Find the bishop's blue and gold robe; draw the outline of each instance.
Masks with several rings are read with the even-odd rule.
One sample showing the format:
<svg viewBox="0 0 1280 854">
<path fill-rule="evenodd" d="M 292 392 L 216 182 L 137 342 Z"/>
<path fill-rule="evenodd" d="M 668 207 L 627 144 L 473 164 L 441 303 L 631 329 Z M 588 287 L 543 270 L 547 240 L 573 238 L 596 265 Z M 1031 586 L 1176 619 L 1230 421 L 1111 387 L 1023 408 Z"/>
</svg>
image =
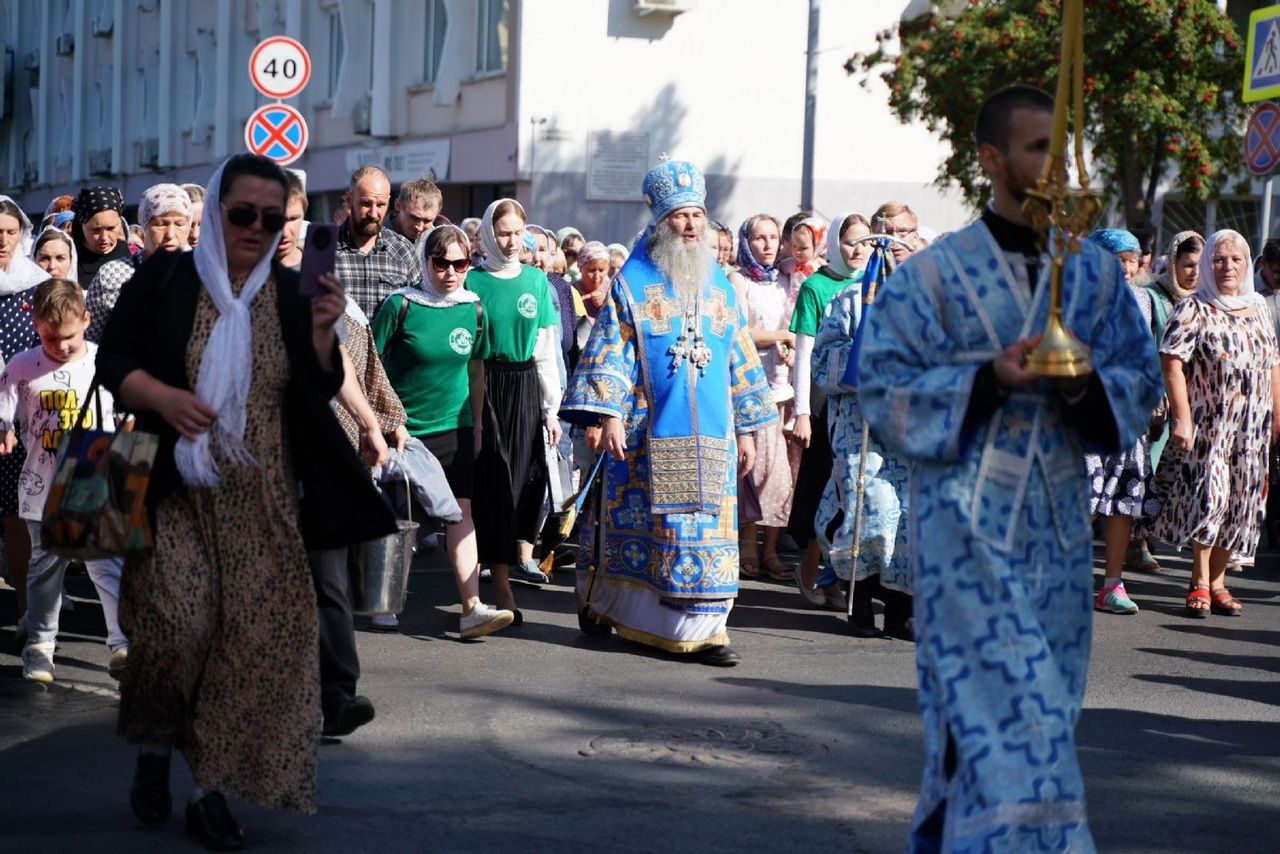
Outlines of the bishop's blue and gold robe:
<svg viewBox="0 0 1280 854">
<path fill-rule="evenodd" d="M 734 288 L 720 270 L 709 263 L 710 280 L 702 286 L 698 327 L 712 357 L 702 372 L 686 359 L 676 365 L 670 352 L 687 325 L 677 291 L 648 258 L 647 241 L 641 241 L 615 279 L 567 390 L 560 415 L 568 421 L 592 425 L 605 414 L 624 421 L 627 453 L 624 461 L 607 460 L 601 474 L 605 479 L 605 559 L 594 584 L 590 583 L 597 519 L 594 511 L 583 519 L 578 586 L 579 606 L 617 629 L 621 636 L 679 653 L 729 643 L 724 624 L 738 590 L 737 487 L 737 435 L 753 432 L 777 418 L 764 372 L 736 300 Z"/>
<path fill-rule="evenodd" d="M 976 222 L 908 260 L 886 283 L 869 318 L 858 374 L 861 409 L 879 438 L 913 458 L 910 524 L 914 570 L 918 675 L 926 754 L 921 795 L 913 827 L 911 850 L 988 851 L 1093 851 L 1074 739 L 1084 691 L 1091 636 L 1092 558 L 1089 501 L 1079 414 L 1049 380 L 1007 396 L 990 417 L 965 430 L 965 418 L 978 370 L 1009 345 L 1039 333 L 1047 315 L 1049 257 L 1040 255 L 1038 285 L 1033 291 L 1013 269 L 984 222 Z M 1090 348 L 1101 403 L 1092 417 L 1113 418 L 1118 447 L 1127 447 L 1145 427 L 1161 388 L 1149 333 L 1114 259 L 1087 242 L 1066 261 L 1063 322 Z"/>
</svg>

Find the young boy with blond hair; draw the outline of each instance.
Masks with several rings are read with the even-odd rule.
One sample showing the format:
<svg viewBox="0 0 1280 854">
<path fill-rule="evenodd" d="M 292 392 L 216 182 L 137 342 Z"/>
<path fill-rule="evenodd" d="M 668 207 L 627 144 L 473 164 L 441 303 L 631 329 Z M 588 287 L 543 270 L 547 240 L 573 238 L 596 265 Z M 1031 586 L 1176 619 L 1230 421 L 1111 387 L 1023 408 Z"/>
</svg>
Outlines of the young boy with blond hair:
<svg viewBox="0 0 1280 854">
<path fill-rule="evenodd" d="M 97 346 L 84 338 L 90 322 L 83 290 L 74 282 L 53 277 L 39 286 L 32 300 L 32 317 L 41 345 L 14 356 L 0 375 L 0 455 L 12 454 L 19 441 L 15 431 L 21 428 L 27 452 L 19 483 L 19 516 L 26 522 L 33 546 L 27 580 L 27 641 L 22 653 L 24 679 L 47 683 L 53 681 L 53 658 L 65 573 L 69 560 L 45 551 L 41 539 L 41 523 L 46 497 L 54 476 L 60 441 L 76 423 L 82 407 L 88 406 L 86 427 L 111 431 L 114 425 L 112 399 L 107 391 L 101 391 L 103 426 L 95 423 L 99 409 L 86 399 L 94 376 Z M 111 655 L 108 671 L 117 680 L 127 663 L 127 640 L 120 629 L 117 616 L 122 559 L 86 560 L 86 568 L 102 603 Z"/>
</svg>

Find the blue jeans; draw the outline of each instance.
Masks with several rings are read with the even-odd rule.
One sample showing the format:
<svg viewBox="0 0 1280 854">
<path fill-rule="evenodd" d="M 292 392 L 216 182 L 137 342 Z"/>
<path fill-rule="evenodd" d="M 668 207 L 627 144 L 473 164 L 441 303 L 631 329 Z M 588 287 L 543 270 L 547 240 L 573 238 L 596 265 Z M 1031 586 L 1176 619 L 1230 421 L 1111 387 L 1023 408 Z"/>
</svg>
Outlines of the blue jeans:
<svg viewBox="0 0 1280 854">
<path fill-rule="evenodd" d="M 41 543 L 40 523 L 26 519 L 32 545 L 31 557 L 27 578 L 27 622 L 29 643 L 50 643 L 56 640 L 65 573 L 69 560 L 45 551 Z M 128 645 L 118 623 L 118 601 L 123 558 L 109 558 L 86 561 L 86 568 L 102 604 L 107 631 L 107 645 L 113 652 Z"/>
</svg>

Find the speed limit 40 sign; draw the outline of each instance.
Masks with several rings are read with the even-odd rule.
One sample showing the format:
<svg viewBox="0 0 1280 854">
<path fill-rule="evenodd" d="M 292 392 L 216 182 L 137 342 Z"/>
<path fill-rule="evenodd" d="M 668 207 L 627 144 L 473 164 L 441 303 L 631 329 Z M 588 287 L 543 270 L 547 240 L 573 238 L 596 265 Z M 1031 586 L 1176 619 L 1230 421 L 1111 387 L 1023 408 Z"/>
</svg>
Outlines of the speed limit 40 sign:
<svg viewBox="0 0 1280 854">
<path fill-rule="evenodd" d="M 307 84 L 311 75 L 311 61 L 305 48 L 296 40 L 283 36 L 274 36 L 264 40 L 257 45 L 250 57 L 249 70 L 251 80 L 256 89 L 268 98 L 285 99 L 298 94 Z"/>
</svg>

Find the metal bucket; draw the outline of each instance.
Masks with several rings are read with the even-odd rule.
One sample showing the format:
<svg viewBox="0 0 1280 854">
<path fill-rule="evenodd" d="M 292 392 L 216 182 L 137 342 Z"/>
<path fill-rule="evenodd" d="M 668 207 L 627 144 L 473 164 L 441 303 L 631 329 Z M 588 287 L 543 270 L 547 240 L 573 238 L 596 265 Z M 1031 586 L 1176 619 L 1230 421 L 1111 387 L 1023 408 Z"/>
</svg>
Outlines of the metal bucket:
<svg viewBox="0 0 1280 854">
<path fill-rule="evenodd" d="M 404 610 L 408 591 L 408 582 L 420 525 L 410 519 L 398 521 L 398 532 L 361 544 L 358 549 L 351 593 L 354 613 L 360 615 L 397 615 Z M 411 514 L 412 498 L 410 494 L 409 505 Z M 406 478 L 406 491 L 410 487 Z"/>
</svg>

